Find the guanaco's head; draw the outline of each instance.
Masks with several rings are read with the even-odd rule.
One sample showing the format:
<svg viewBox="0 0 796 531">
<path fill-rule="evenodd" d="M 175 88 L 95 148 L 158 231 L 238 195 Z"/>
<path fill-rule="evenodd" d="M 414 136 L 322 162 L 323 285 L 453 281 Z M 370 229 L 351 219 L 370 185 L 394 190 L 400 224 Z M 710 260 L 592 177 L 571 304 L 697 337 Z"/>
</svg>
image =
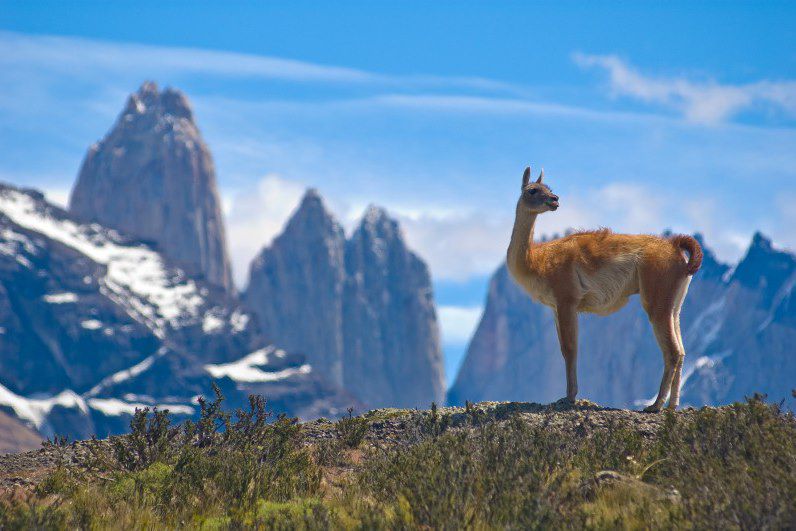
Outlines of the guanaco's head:
<svg viewBox="0 0 796 531">
<path fill-rule="evenodd" d="M 559 206 L 558 198 L 547 185 L 543 183 L 544 173 L 543 169 L 537 179 L 533 182 L 530 181 L 531 177 L 531 168 L 527 167 L 523 175 L 521 193 L 520 203 L 531 212 L 539 214 L 549 211 L 555 211 Z"/>
</svg>

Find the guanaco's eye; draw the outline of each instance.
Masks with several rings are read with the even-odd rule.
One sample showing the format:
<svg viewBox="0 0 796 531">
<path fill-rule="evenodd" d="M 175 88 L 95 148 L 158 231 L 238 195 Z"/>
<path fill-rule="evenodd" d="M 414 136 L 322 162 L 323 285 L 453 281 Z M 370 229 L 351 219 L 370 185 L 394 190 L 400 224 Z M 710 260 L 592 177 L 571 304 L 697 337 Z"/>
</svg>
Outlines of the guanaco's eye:
<svg viewBox="0 0 796 531">
<path fill-rule="evenodd" d="M 537 190 L 535 189 L 531 189 L 530 191 L 529 189 L 529 194 L 532 195 L 536 194 Z"/>
</svg>

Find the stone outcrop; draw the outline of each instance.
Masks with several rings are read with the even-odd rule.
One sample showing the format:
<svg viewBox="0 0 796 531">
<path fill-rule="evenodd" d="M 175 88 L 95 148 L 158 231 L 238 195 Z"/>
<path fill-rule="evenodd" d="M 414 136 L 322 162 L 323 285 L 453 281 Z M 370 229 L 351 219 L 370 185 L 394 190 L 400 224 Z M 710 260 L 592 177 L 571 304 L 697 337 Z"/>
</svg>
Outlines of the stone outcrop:
<svg viewBox="0 0 796 531">
<path fill-rule="evenodd" d="M 125 107 L 112 128 L 103 139 L 89 148 L 70 198 L 70 211 L 84 220 L 95 222 L 156 244 L 159 249 L 191 276 L 201 276 L 230 293 L 234 291 L 213 161 L 197 127 L 188 99 L 179 91 L 169 88 L 160 91 L 154 83 L 144 83 L 139 90 L 130 96 Z"/>
</svg>

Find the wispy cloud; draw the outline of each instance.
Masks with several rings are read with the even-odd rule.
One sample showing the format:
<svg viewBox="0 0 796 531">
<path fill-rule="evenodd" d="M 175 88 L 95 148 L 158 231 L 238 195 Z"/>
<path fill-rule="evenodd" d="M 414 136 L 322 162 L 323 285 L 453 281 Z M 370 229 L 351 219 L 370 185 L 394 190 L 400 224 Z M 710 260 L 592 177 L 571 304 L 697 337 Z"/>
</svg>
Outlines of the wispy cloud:
<svg viewBox="0 0 796 531">
<path fill-rule="evenodd" d="M 45 188 L 42 190 L 46 197 L 48 201 L 57 205 L 63 208 L 67 208 L 69 198 L 70 190 L 63 188 L 59 188 Z"/>
<path fill-rule="evenodd" d="M 478 306 L 471 307 L 467 306 L 439 306 L 438 313 L 443 343 L 450 345 L 464 345 L 469 341 L 483 311 L 482 307 Z"/>
<path fill-rule="evenodd" d="M 534 115 L 598 121 L 625 122 L 630 121 L 661 122 L 668 119 L 656 115 L 616 111 L 607 111 L 595 110 L 580 106 L 499 95 L 485 96 L 453 94 L 384 94 L 357 101 L 358 105 L 378 105 L 384 107 L 396 107 L 419 110 L 465 114 L 476 114 L 498 116 Z"/>
<path fill-rule="evenodd" d="M 436 278 L 450 280 L 464 280 L 473 276 L 490 274 L 504 258 L 506 239 L 510 233 L 512 220 L 504 215 L 490 220 L 482 213 L 473 211 L 448 213 L 441 209 L 426 209 L 408 214 L 399 207 L 396 213 L 407 237 L 409 245 L 421 255 L 428 262 L 432 273 Z"/>
<path fill-rule="evenodd" d="M 263 56 L 191 48 L 167 47 L 100 41 L 71 37 L 25 35 L 11 32 L 0 32 L 0 45 L 4 50 L 0 63 L 6 65 L 37 66 L 48 65 L 53 69 L 68 71 L 78 67 L 82 72 L 89 68 L 110 71 L 126 71 L 144 68 L 156 71 L 177 71 L 246 77 L 262 77 L 285 80 L 352 82 L 374 82 L 379 80 L 379 76 L 356 69 L 320 65 L 299 61 Z"/>
<path fill-rule="evenodd" d="M 0 57 L 0 66 L 31 69 L 46 66 L 53 73 L 84 75 L 93 70 L 108 73 L 126 74 L 132 71 L 144 70 L 154 77 L 164 74 L 200 74 L 214 76 L 245 78 L 258 78 L 299 82 L 314 82 L 411 87 L 455 87 L 480 91 L 492 91 L 524 93 L 524 88 L 487 78 L 456 76 L 411 75 L 397 76 L 356 69 L 269 56 L 184 47 L 170 47 L 103 41 L 73 37 L 29 35 L 0 30 L 0 48 L 4 49 Z"/>
<path fill-rule="evenodd" d="M 678 110 L 690 121 L 697 123 L 710 124 L 720 123 L 756 106 L 768 106 L 791 117 L 796 117 L 796 81 L 776 81 L 764 80 L 752 83 L 737 85 L 721 84 L 714 81 L 694 81 L 683 77 L 669 78 L 646 76 L 615 55 L 595 55 L 575 53 L 572 58 L 581 67 L 596 67 L 608 72 L 612 91 L 618 96 L 628 96 L 644 102 L 661 104 Z"/>
</svg>

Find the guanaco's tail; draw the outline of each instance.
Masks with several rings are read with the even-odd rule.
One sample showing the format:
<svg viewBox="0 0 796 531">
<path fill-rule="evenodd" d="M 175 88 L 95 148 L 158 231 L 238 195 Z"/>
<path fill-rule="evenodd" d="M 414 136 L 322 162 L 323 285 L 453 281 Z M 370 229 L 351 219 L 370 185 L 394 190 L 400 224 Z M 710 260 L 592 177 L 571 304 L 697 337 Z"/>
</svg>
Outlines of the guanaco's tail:
<svg viewBox="0 0 796 531">
<path fill-rule="evenodd" d="M 691 236 L 685 235 L 679 235 L 671 237 L 670 242 L 677 248 L 685 251 L 689 254 L 689 259 L 687 265 L 687 270 L 689 275 L 694 275 L 699 269 L 702 263 L 703 257 L 703 253 L 699 242 Z"/>
</svg>

